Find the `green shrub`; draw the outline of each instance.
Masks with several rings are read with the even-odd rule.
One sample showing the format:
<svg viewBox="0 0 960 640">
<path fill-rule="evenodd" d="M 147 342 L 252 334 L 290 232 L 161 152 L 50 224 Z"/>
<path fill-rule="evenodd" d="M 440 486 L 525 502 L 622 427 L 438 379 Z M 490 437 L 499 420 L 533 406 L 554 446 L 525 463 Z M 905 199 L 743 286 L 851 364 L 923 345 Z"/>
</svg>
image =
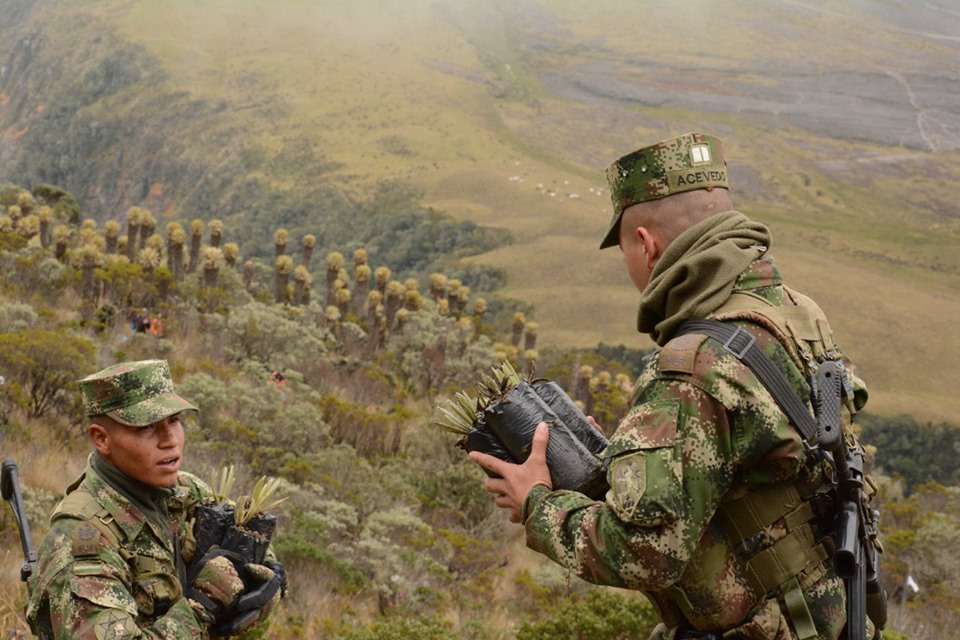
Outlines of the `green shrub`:
<svg viewBox="0 0 960 640">
<path fill-rule="evenodd" d="M 409 640 L 413 639 L 422 640 L 443 640 L 459 638 L 459 634 L 455 634 L 442 621 L 428 616 L 427 618 L 395 618 L 376 621 L 366 627 L 352 630 L 344 635 L 333 636 L 332 640 Z"/>
<path fill-rule="evenodd" d="M 857 416 L 862 428 L 862 442 L 877 447 L 876 465 L 885 475 L 901 475 L 906 482 L 908 493 L 923 483 L 933 482 L 945 485 L 955 485 L 960 483 L 960 465 L 957 460 L 957 454 L 960 449 L 960 428 L 951 423 L 919 424 L 913 416 L 903 415 L 888 417 L 863 416 Z"/>
<path fill-rule="evenodd" d="M 5 304 L 0 304 L 0 327 L 3 327 L 6 332 L 14 332 L 29 328 L 37 325 L 39 317 L 35 310 L 29 305 L 18 303 L 9 303 Z"/>
<path fill-rule="evenodd" d="M 14 253 L 0 251 L 0 272 L 4 273 L 3 284 L 25 296 L 39 296 L 48 300 L 55 299 L 62 295 L 64 289 L 78 273 L 63 265 L 45 251 L 28 248 Z"/>
<path fill-rule="evenodd" d="M 95 347 L 89 340 L 64 332 L 38 328 L 0 334 L 0 371 L 4 372 L 6 383 L 0 389 L 5 398 L 24 409 L 30 417 L 41 417 L 51 411 L 65 415 L 77 421 L 81 418 L 80 394 L 75 382 L 94 368 Z"/>
<path fill-rule="evenodd" d="M 634 597 L 622 595 L 607 589 L 597 588 L 589 591 L 585 598 L 574 597 L 569 600 L 557 603 L 538 616 L 541 620 L 522 624 L 517 632 L 517 640 L 629 640 L 648 637 L 658 621 L 651 605 L 639 595 Z"/>
<path fill-rule="evenodd" d="M 213 315 L 204 317 L 203 337 L 213 356 L 224 355 L 233 363 L 251 361 L 281 371 L 294 367 L 300 362 L 326 359 L 327 350 L 322 333 L 315 327 L 308 326 L 302 318 L 295 318 L 281 306 L 251 302 L 233 309 L 228 317 Z M 221 347 L 224 353 L 216 353 Z"/>
</svg>

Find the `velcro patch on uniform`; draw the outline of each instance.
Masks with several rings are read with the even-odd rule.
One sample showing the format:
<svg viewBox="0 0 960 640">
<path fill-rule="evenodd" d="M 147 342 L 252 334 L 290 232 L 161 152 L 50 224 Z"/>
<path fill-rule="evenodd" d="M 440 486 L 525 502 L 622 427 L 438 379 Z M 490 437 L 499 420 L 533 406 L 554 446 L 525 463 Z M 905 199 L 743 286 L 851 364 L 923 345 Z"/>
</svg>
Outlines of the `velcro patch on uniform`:
<svg viewBox="0 0 960 640">
<path fill-rule="evenodd" d="M 137 628 L 134 620 L 128 613 L 115 610 L 106 610 L 99 614 L 94 622 L 94 629 L 97 640 L 125 640 L 134 638 Z"/>
<path fill-rule="evenodd" d="M 659 361 L 659 371 L 664 372 L 673 372 L 691 374 L 694 370 L 696 355 L 707 336 L 702 334 L 689 334 L 675 338 L 666 344 L 660 352 Z"/>
<path fill-rule="evenodd" d="M 99 562 L 88 562 L 74 562 L 72 570 L 74 575 L 79 576 L 97 576 L 104 575 L 105 572 L 103 564 Z"/>
<path fill-rule="evenodd" d="M 91 556 L 95 556 L 99 554 L 100 546 L 99 541 L 101 533 L 94 526 L 87 522 L 83 522 L 78 525 L 74 531 L 72 539 L 72 553 L 74 557 Z"/>
</svg>

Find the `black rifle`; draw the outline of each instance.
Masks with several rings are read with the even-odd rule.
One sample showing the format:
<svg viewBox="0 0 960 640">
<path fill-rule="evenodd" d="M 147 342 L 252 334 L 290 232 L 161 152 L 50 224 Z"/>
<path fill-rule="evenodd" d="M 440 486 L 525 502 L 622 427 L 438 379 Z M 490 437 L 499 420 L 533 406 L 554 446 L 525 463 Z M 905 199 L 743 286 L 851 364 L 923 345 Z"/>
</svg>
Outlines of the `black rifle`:
<svg viewBox="0 0 960 640">
<path fill-rule="evenodd" d="M 4 500 L 9 502 L 15 518 L 19 532 L 25 560 L 20 572 L 21 581 L 27 582 L 33 573 L 37 561 L 37 557 L 32 545 L 29 526 L 19 484 L 17 466 L 14 460 L 8 459 L 3 461 L 0 476 L 0 491 Z"/>
<path fill-rule="evenodd" d="M 837 509 L 836 548 L 834 560 L 837 573 L 845 582 L 847 594 L 847 640 L 865 640 L 865 620 L 867 614 L 880 629 L 886 624 L 886 597 L 880 581 L 877 552 L 878 512 L 870 508 L 868 499 L 864 491 L 863 456 L 861 451 L 851 451 L 843 434 L 841 419 L 841 402 L 852 398 L 853 394 L 842 362 L 829 361 L 820 364 L 811 386 L 817 422 L 819 447 L 832 455 L 835 473 Z"/>
</svg>

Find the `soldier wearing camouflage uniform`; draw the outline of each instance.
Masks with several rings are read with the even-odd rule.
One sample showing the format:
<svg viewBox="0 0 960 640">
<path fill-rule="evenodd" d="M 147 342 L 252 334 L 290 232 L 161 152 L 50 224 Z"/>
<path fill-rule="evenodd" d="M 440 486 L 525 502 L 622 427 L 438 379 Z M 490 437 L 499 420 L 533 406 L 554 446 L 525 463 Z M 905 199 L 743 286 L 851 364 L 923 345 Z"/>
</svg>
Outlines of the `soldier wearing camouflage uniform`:
<svg viewBox="0 0 960 640">
<path fill-rule="evenodd" d="M 715 340 L 700 334 L 676 335 L 680 324 L 689 319 L 716 318 L 748 332 L 784 373 L 800 398 L 811 397 L 807 382 L 818 361 L 843 358 L 856 394 L 845 421 L 866 402 L 867 391 L 838 347 L 823 313 L 812 300 L 786 287 L 768 251 L 772 240 L 768 228 L 733 210 L 721 140 L 695 132 L 640 149 L 614 162 L 607 170 L 615 212 L 600 249 L 620 245 L 629 275 L 641 294 L 637 330 L 649 334 L 662 349 L 646 360 L 631 407 L 601 456 L 608 460 L 609 491 L 602 502 L 573 491 L 553 491 L 544 456 L 549 431 L 540 424 L 528 462 L 515 466 L 476 452 L 470 457 L 503 479 L 487 478 L 485 488 L 497 495 L 496 504 L 511 511 L 511 520 L 525 524 L 528 546 L 594 583 L 639 590 L 646 594 L 662 618 L 653 638 L 832 639 L 841 635 L 846 618 L 844 585 L 831 563 L 830 507 L 824 463 L 806 450 L 801 437 L 751 370 Z"/>
<path fill-rule="evenodd" d="M 114 639 L 151 638 L 203 639 L 211 637 L 210 629 L 246 589 L 233 563 L 223 555 L 214 554 L 187 575 L 185 563 L 193 556 L 192 518 L 195 507 L 212 496 L 212 489 L 193 475 L 179 470 L 185 441 L 180 413 L 197 409 L 175 393 L 166 361 L 153 360 L 117 364 L 79 381 L 91 425 L 88 432 L 94 447 L 84 474 L 67 488 L 66 496 L 51 515 L 51 527 L 39 546 L 37 568 L 29 586 L 31 595 L 26 614 L 31 627 L 40 638 Z M 246 565 L 247 573 L 266 583 L 283 570 L 271 553 L 266 566 Z M 280 593 L 243 628 L 244 633 L 265 620 Z"/>
</svg>

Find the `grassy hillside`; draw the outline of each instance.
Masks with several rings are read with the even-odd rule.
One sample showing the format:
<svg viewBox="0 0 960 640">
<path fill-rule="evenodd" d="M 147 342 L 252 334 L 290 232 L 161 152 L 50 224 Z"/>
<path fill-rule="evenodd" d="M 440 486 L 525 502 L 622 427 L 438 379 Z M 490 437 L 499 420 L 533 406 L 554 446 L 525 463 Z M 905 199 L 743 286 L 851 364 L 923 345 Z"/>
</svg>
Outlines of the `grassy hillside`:
<svg viewBox="0 0 960 640">
<path fill-rule="evenodd" d="M 177 225 L 168 229 L 168 239 L 122 234 L 118 225 L 51 225 L 63 203 L 5 184 L 0 195 L 0 325 L 0 427 L 5 457 L 18 461 L 35 543 L 49 527 L 47 515 L 60 498 L 65 480 L 81 473 L 89 449 L 76 380 L 98 366 L 129 359 L 167 357 L 179 392 L 202 410 L 187 420 L 187 469 L 213 480 L 225 464 L 237 466 L 239 485 L 249 488 L 260 474 L 276 477 L 287 500 L 279 506 L 275 550 L 289 571 L 291 589 L 264 638 L 347 640 L 397 638 L 501 640 L 570 637 L 605 639 L 648 636 L 654 613 L 639 593 L 589 586 L 524 547 L 521 528 L 511 527 L 480 486 L 483 474 L 456 445 L 457 436 L 436 431 L 436 402 L 472 385 L 506 358 L 519 368 L 531 357 L 537 359 L 537 373 L 557 381 L 604 425 L 624 414 L 633 379 L 614 361 L 617 349 L 586 353 L 546 348 L 534 355 L 538 323 L 520 323 L 505 334 L 490 322 L 491 308 L 439 272 L 424 282 L 370 269 L 365 251 L 326 254 L 323 270 L 338 277 L 306 287 L 304 266 L 320 256 L 289 252 L 286 272 L 254 258 L 241 264 L 213 245 L 213 223 L 196 272 L 177 246 Z M 959 431 L 952 424 L 925 425 L 905 416 L 861 422 L 879 488 L 885 540 L 885 584 L 900 585 L 908 570 L 923 587 L 923 594 L 893 614 L 891 627 L 916 640 L 939 638 L 955 627 L 960 574 L 950 553 L 957 535 L 960 490 L 952 485 L 959 475 L 952 451 Z M 26 593 L 18 578 L 18 535 L 9 509 L 0 509 L 0 628 L 6 633 L 27 630 L 22 614 Z M 147 307 L 163 321 L 163 335 L 132 330 L 126 311 Z"/>
<path fill-rule="evenodd" d="M 585 346 L 603 342 L 648 346 L 633 329 L 636 300 L 616 253 L 595 251 L 610 211 L 602 171 L 607 162 L 640 144 L 698 128 L 725 138 L 737 206 L 774 228 L 776 255 L 792 285 L 818 298 L 873 390 L 870 410 L 883 414 L 907 411 L 923 419 L 948 419 L 960 409 L 954 389 L 960 382 L 960 331 L 952 321 L 960 311 L 960 210 L 952 192 L 960 177 L 957 96 L 958 17 L 944 1 L 915 6 L 893 0 L 866 4 L 844 0 L 801 2 L 686 1 L 666 3 L 363 0 L 349 3 L 152 0 L 42 3 L 3 0 L 7 73 L 0 81 L 0 153 L 20 184 L 43 179 L 67 186 L 100 218 L 117 218 L 133 203 L 173 216 L 223 217 L 250 243 L 280 223 L 319 234 L 334 219 L 349 221 L 381 181 L 394 179 L 420 188 L 425 204 L 458 218 L 509 230 L 514 242 L 468 260 L 505 271 L 505 293 L 533 305 L 544 345 Z M 86 81 L 72 93 L 83 103 L 58 122 L 51 114 L 67 100 L 39 78 L 55 77 L 68 86 L 71 75 Z M 96 77 L 108 78 L 100 95 L 85 87 Z M 125 52 L 111 67 L 108 51 Z"/>
</svg>

